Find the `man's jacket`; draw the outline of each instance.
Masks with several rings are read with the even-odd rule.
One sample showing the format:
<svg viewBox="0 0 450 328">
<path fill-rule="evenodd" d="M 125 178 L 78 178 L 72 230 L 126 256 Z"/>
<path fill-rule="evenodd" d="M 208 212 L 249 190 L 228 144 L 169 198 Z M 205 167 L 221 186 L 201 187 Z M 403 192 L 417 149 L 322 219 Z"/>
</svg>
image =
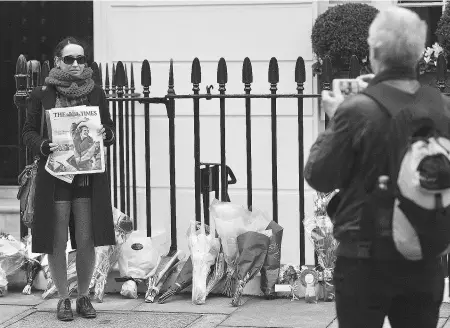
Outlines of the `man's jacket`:
<svg viewBox="0 0 450 328">
<path fill-rule="evenodd" d="M 314 189 L 321 192 L 330 192 L 336 189 L 340 190 L 341 199 L 335 213 L 332 218 L 334 225 L 334 236 L 340 243 L 337 253 L 342 256 L 358 257 L 355 250 L 351 247 L 346 247 L 359 241 L 360 222 L 364 219 L 361 215 L 368 189 L 376 184 L 378 178 L 386 162 L 385 145 L 389 142 L 388 123 L 389 118 L 374 100 L 363 94 L 359 94 L 348 98 L 340 105 L 326 130 L 320 134 L 311 148 L 309 157 L 304 170 L 304 176 L 309 185 Z M 369 86 L 378 83 L 386 83 L 396 88 L 401 92 L 415 94 L 420 87 L 414 71 L 402 69 L 381 72 L 370 82 Z M 450 116 L 450 98 L 443 95 L 445 105 Z"/>
</svg>

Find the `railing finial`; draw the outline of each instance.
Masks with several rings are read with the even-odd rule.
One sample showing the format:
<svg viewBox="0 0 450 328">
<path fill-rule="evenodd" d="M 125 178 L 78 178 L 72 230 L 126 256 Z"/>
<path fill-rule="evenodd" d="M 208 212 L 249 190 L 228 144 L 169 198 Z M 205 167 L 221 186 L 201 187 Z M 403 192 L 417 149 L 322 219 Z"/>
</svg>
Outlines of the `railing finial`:
<svg viewBox="0 0 450 328">
<path fill-rule="evenodd" d="M 304 60 L 300 55 L 297 59 L 295 69 L 295 82 L 298 83 L 304 83 L 306 80 L 305 65 Z"/>
<path fill-rule="evenodd" d="M 171 58 L 170 60 L 169 75 L 168 89 L 167 94 L 175 94 L 174 85 L 174 74 L 173 63 L 173 59 Z"/>
<path fill-rule="evenodd" d="M 222 56 L 222 59 L 221 57 L 218 64 L 217 75 L 217 83 L 224 85 L 225 84 L 228 82 L 227 67 L 227 65 L 225 60 Z"/>
<path fill-rule="evenodd" d="M 192 63 L 191 76 L 191 83 L 195 85 L 195 84 L 197 85 L 201 83 L 201 68 L 199 59 L 196 57 L 194 59 Z"/>
<path fill-rule="evenodd" d="M 250 60 L 247 56 L 244 60 L 243 64 L 242 73 L 242 83 L 246 84 L 250 84 L 253 83 L 253 80 L 252 65 Z"/>
<path fill-rule="evenodd" d="M 277 84 L 279 81 L 279 71 L 277 59 L 274 57 L 272 57 L 269 64 L 268 78 L 268 82 L 271 84 Z"/>
</svg>

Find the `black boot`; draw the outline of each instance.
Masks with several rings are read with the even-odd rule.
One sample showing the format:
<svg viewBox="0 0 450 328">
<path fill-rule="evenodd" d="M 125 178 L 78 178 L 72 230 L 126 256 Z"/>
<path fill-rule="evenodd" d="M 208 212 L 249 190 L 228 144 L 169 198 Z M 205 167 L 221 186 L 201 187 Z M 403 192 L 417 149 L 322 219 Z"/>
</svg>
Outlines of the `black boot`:
<svg viewBox="0 0 450 328">
<path fill-rule="evenodd" d="M 58 301 L 57 310 L 57 319 L 58 319 L 62 321 L 72 321 L 73 319 L 73 313 L 71 307 L 71 302 L 69 298 L 65 298 L 67 299 L 61 299 Z"/>
<path fill-rule="evenodd" d="M 80 315 L 85 318 L 95 318 L 96 316 L 96 311 L 93 307 L 88 296 L 79 296 L 81 297 L 77 298 L 76 305 L 76 312 Z"/>
</svg>

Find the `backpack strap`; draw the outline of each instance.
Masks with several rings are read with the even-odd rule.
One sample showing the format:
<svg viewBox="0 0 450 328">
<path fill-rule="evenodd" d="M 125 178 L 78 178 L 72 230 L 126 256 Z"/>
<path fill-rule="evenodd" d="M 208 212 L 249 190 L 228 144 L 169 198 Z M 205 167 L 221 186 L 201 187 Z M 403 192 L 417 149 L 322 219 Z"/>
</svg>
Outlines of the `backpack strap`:
<svg viewBox="0 0 450 328">
<path fill-rule="evenodd" d="M 42 107 L 41 112 L 41 116 L 40 131 L 40 135 L 43 139 L 44 134 L 43 132 L 44 128 L 45 114 L 45 110 L 43 106 Z"/>
</svg>

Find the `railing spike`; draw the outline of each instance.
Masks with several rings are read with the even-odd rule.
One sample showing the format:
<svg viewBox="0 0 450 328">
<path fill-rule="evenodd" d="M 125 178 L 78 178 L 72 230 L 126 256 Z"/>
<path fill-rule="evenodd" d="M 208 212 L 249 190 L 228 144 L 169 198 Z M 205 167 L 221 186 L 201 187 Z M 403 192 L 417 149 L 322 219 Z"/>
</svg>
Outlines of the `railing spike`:
<svg viewBox="0 0 450 328">
<path fill-rule="evenodd" d="M 18 58 L 16 65 L 16 72 L 15 76 L 16 88 L 17 92 L 26 92 L 28 80 L 27 73 L 27 63 L 26 59 L 24 55 L 20 55 Z"/>
<path fill-rule="evenodd" d="M 132 92 L 133 92 L 135 88 L 134 73 L 133 63 L 131 63 L 130 66 L 130 86 L 132 90 Z"/>
<path fill-rule="evenodd" d="M 446 59 L 443 53 L 441 52 L 442 53 L 438 56 L 436 65 L 437 77 L 437 85 L 441 92 L 444 92 L 446 88 L 446 82 L 447 64 Z"/>
<path fill-rule="evenodd" d="M 201 67 L 199 59 L 197 57 L 193 60 L 192 64 L 191 75 L 191 83 L 194 84 L 200 84 L 201 82 Z"/>
<path fill-rule="evenodd" d="M 24 55 L 21 54 L 18 58 L 16 64 L 16 73 L 17 75 L 22 74 L 26 75 L 27 73 L 27 61 Z"/>
<path fill-rule="evenodd" d="M 225 84 L 228 82 L 227 65 L 225 60 L 222 56 L 222 59 L 221 57 L 218 64 L 217 75 L 217 83 L 221 84 Z"/>
<path fill-rule="evenodd" d="M 112 70 L 112 88 L 114 89 L 116 86 L 116 70 L 115 63 L 113 63 Z"/>
<path fill-rule="evenodd" d="M 332 70 L 332 66 L 331 59 L 329 56 L 325 56 L 322 66 L 322 73 L 321 77 L 322 83 L 331 83 L 332 79 L 332 74 L 333 76 Z"/>
<path fill-rule="evenodd" d="M 125 84 L 125 72 L 123 63 L 120 60 L 117 64 L 116 69 L 116 86 L 121 87 L 123 87 Z"/>
<path fill-rule="evenodd" d="M 50 68 L 50 64 L 48 60 L 45 60 L 42 66 L 41 75 L 41 83 L 39 84 L 44 85 L 45 83 L 45 79 L 49 76 Z"/>
<path fill-rule="evenodd" d="M 272 84 L 277 84 L 279 81 L 279 71 L 277 59 L 274 57 L 272 57 L 269 64 L 268 78 L 268 82 Z"/>
<path fill-rule="evenodd" d="M 298 83 L 304 83 L 306 80 L 305 65 L 304 60 L 300 55 L 297 59 L 295 69 L 295 82 Z"/>
<path fill-rule="evenodd" d="M 358 77 L 360 75 L 360 71 L 361 69 L 359 61 L 356 55 L 352 55 L 350 59 L 349 72 L 349 78 L 353 79 L 354 78 Z"/>
<path fill-rule="evenodd" d="M 100 85 L 99 78 L 99 71 L 98 64 L 95 62 L 94 61 L 91 65 L 91 68 L 93 72 L 92 77 L 96 85 Z"/>
<path fill-rule="evenodd" d="M 253 80 L 252 65 L 250 60 L 247 56 L 244 60 L 243 64 L 242 73 L 242 82 L 246 84 L 250 84 L 253 83 Z"/>
<path fill-rule="evenodd" d="M 98 64 L 99 70 L 99 85 L 102 86 L 103 86 L 103 79 L 102 68 L 102 64 L 100 63 Z"/>
<path fill-rule="evenodd" d="M 125 82 L 125 87 L 128 88 L 129 86 L 128 75 L 127 70 L 127 66 L 128 65 L 124 64 Z"/>
<path fill-rule="evenodd" d="M 108 63 L 106 63 L 105 68 L 105 92 L 108 94 L 110 90 L 110 81 L 109 74 Z"/>
<path fill-rule="evenodd" d="M 173 59 L 170 59 L 169 76 L 168 90 L 167 93 L 170 94 L 175 94 L 174 87 L 174 76 L 173 63 Z"/>
<path fill-rule="evenodd" d="M 141 71 L 141 84 L 143 87 L 147 87 L 151 86 L 151 69 L 148 60 L 144 60 L 142 64 Z"/>
</svg>

